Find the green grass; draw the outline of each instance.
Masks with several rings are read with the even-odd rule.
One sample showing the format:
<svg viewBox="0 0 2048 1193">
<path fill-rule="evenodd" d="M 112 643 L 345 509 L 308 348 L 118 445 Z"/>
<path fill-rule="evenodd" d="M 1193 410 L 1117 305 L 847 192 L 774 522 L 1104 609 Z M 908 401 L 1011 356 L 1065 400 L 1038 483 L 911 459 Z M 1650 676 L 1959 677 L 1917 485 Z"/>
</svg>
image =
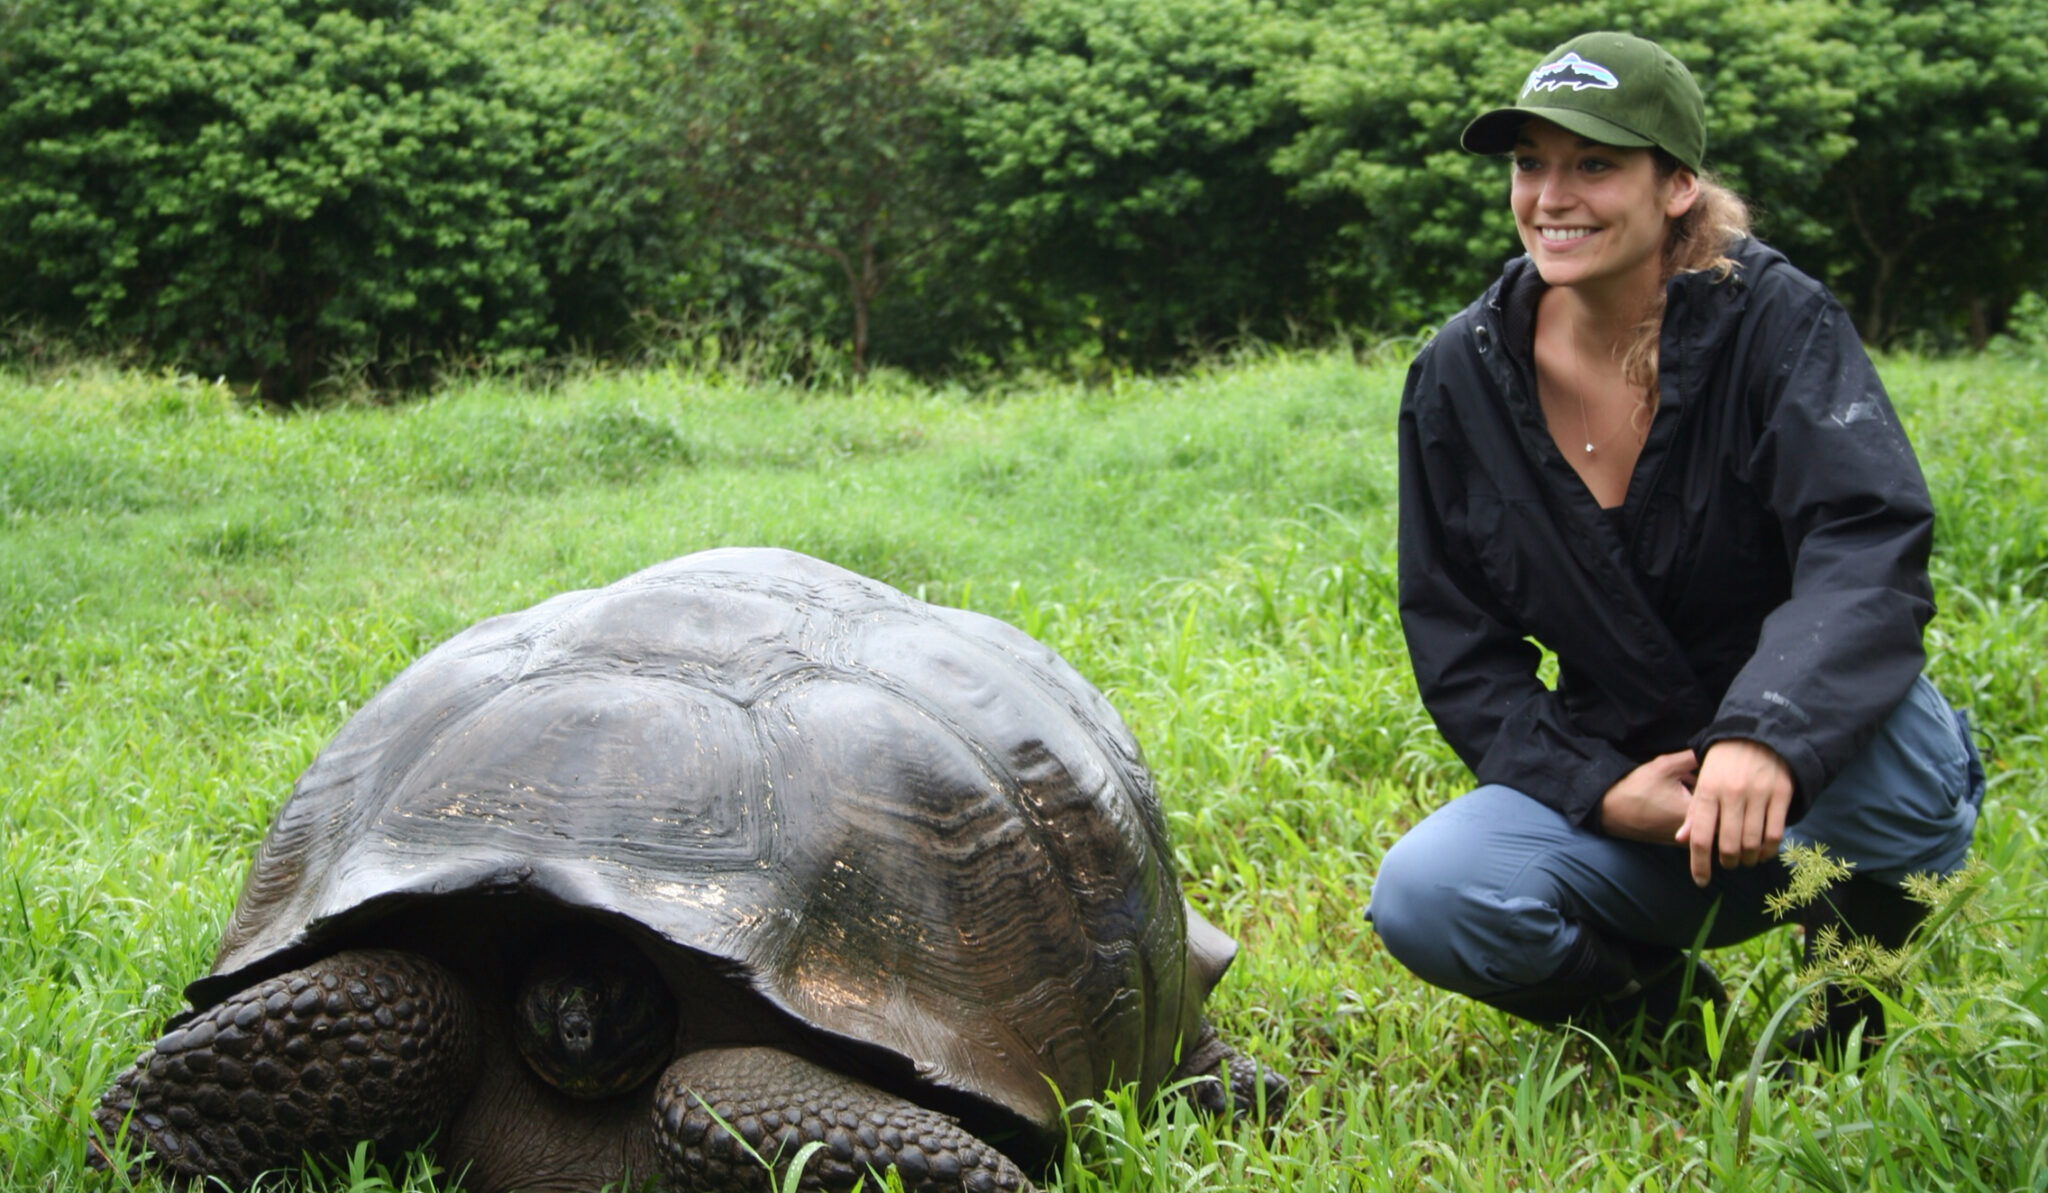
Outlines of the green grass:
<svg viewBox="0 0 2048 1193">
<path fill-rule="evenodd" d="M 1359 917 L 1378 858 L 1403 829 L 1466 782 L 1414 699 L 1394 609 L 1392 426 L 1402 362 L 1322 354 L 1250 359 L 1176 380 L 986 396 L 881 383 L 847 396 L 744 387 L 683 373 L 592 374 L 541 391 L 484 382 L 412 406 L 270 416 L 192 379 L 79 369 L 33 380 L 0 376 L 0 1010 L 0 1180 L 8 1189 L 86 1189 L 81 1126 L 100 1089 L 181 1005 L 181 985 L 204 970 L 252 848 L 293 779 L 345 718 L 410 660 L 469 622 L 712 544 L 774 544 L 812 552 L 927 597 L 1001 615 L 1058 648 L 1126 713 L 1161 779 L 1190 896 L 1245 947 L 1212 1005 L 1232 1036 L 1295 1080 L 1296 1104 L 1269 1133 L 1217 1128 L 1173 1107 L 1153 1116 L 1115 1093 L 1088 1107 L 1053 1189 L 2048 1189 L 2048 881 L 2041 827 L 2048 794 L 2042 666 L 2048 630 L 2048 367 L 2031 358 L 1882 362 L 1942 509 L 1931 667 L 1939 684 L 1975 711 L 1989 744 L 1993 788 L 1977 845 L 1991 872 L 1975 911 L 1933 943 L 1885 1055 L 1857 1070 L 1749 1088 L 1752 1043 L 1794 998 L 1794 943 L 1782 932 L 1715 956 L 1737 999 L 1712 1061 L 1692 1069 L 1625 1071 L 1586 1039 L 1546 1033 L 1420 984 L 1388 959 Z M 450 1189 L 452 1177 L 354 1163 L 316 1187 Z"/>
</svg>

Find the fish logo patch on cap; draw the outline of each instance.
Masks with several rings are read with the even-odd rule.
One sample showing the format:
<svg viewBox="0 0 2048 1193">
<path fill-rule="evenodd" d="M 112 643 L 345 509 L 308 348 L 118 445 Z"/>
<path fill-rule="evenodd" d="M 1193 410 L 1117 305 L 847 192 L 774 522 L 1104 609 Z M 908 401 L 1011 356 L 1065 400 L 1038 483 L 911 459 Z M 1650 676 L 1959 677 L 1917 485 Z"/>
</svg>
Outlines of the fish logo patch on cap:
<svg viewBox="0 0 2048 1193">
<path fill-rule="evenodd" d="M 1576 52 L 1568 52 L 1560 59 L 1540 66 L 1531 72 L 1521 93 L 1525 96 L 1534 91 L 1552 91 L 1566 87 L 1579 91 L 1590 89 L 1611 90 L 1618 89 L 1619 83 L 1617 76 L 1606 68 L 1581 58 Z"/>
</svg>

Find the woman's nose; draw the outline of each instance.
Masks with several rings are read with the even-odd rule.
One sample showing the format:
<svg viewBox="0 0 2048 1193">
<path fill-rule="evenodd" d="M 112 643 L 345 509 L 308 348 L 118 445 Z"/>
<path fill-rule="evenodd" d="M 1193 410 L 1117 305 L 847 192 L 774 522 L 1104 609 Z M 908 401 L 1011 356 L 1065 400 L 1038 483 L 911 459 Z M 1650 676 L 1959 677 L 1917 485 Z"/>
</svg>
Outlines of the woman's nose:
<svg viewBox="0 0 2048 1193">
<path fill-rule="evenodd" d="M 1575 193 L 1568 175 L 1565 171 L 1548 171 L 1538 193 L 1538 206 L 1544 209 L 1555 210 L 1569 206 L 1575 198 Z"/>
</svg>

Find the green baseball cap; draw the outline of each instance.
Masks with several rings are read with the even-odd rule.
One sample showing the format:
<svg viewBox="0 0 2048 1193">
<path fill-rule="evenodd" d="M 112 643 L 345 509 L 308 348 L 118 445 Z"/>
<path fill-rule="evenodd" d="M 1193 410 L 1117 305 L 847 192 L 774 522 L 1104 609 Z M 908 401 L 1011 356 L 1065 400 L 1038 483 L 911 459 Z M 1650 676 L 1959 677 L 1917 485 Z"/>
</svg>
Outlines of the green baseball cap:
<svg viewBox="0 0 2048 1193">
<path fill-rule="evenodd" d="M 1687 67 L 1652 41 L 1622 33 L 1596 32 L 1579 36 L 1553 49 L 1527 77 L 1514 106 L 1489 111 L 1468 124 L 1461 137 L 1462 147 L 1477 154 L 1500 154 L 1512 151 L 1520 127 L 1531 117 L 1540 117 L 1592 141 L 1615 146 L 1661 148 L 1698 173 L 1705 151 L 1704 106 L 1701 91 Z"/>
</svg>

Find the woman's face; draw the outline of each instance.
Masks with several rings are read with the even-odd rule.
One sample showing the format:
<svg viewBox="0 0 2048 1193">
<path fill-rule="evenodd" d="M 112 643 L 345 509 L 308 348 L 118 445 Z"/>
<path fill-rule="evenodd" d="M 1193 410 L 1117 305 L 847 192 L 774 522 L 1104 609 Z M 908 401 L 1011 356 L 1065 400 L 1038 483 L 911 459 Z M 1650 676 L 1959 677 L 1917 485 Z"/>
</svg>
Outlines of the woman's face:
<svg viewBox="0 0 2048 1193">
<path fill-rule="evenodd" d="M 1545 282 L 1553 286 L 1652 288 L 1658 283 L 1667 224 L 1690 209 L 1698 194 L 1697 178 L 1684 167 L 1661 179 L 1651 150 L 1601 145 L 1539 118 L 1529 120 L 1520 131 L 1513 153 L 1512 209 L 1520 237 Z"/>
</svg>

